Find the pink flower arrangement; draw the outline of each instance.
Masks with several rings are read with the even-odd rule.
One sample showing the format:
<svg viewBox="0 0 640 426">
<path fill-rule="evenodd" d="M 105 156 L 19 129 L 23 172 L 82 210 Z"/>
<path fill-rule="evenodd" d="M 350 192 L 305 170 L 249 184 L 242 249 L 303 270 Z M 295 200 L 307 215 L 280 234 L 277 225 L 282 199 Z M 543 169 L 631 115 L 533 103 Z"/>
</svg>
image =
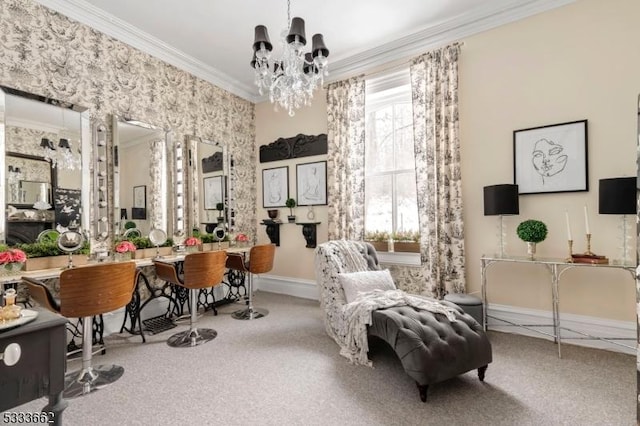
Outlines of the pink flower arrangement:
<svg viewBox="0 0 640 426">
<path fill-rule="evenodd" d="M 134 252 L 136 251 L 136 247 L 132 242 L 128 241 L 125 240 L 118 243 L 115 247 L 115 251 L 118 253 Z"/>
<path fill-rule="evenodd" d="M 247 235 L 243 233 L 239 233 L 235 238 L 237 242 L 248 242 L 249 240 L 248 236 Z"/>
<path fill-rule="evenodd" d="M 26 254 L 22 250 L 18 249 L 7 249 L 7 250 L 0 252 L 0 265 L 5 265 L 11 263 L 24 263 L 27 258 Z"/>
<path fill-rule="evenodd" d="M 195 237 L 190 237 L 185 240 L 185 245 L 188 246 L 197 246 L 201 244 L 201 240 L 199 238 Z"/>
</svg>

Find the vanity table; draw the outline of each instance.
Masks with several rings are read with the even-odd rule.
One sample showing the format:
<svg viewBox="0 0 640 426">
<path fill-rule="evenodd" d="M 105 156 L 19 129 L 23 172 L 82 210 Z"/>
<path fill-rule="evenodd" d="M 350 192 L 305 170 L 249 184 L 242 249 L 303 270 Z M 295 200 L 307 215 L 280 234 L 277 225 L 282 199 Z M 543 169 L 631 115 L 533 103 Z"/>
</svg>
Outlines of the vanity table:
<svg viewBox="0 0 640 426">
<path fill-rule="evenodd" d="M 483 307 L 484 324 L 485 332 L 488 326 L 487 319 L 491 318 L 513 326 L 517 326 L 552 337 L 558 348 L 558 355 L 561 359 L 561 341 L 571 339 L 600 340 L 635 350 L 635 346 L 620 343 L 621 340 L 637 340 L 633 338 L 611 338 L 600 336 L 595 336 L 571 329 L 562 326 L 559 313 L 560 301 L 560 286 L 562 276 L 569 271 L 579 268 L 592 268 L 592 270 L 621 269 L 629 272 L 635 285 L 635 272 L 636 266 L 630 263 L 595 264 L 569 262 L 565 259 L 553 258 L 534 258 L 519 256 L 498 255 L 490 256 L 482 255 L 481 260 L 481 288 Z M 520 324 L 487 315 L 487 308 L 488 303 L 487 294 L 487 269 L 494 264 L 538 265 L 543 266 L 549 271 L 552 297 L 552 324 Z M 580 335 L 580 337 L 574 337 L 562 336 L 561 330 Z M 537 328 L 551 328 L 550 332 L 541 331 Z"/>
<path fill-rule="evenodd" d="M 62 396 L 66 364 L 66 319 L 45 310 L 39 310 L 37 318 L 32 322 L 0 332 L 0 352 L 4 359 L 0 364 L 0 411 L 9 416 L 6 420 L 13 421 L 17 424 L 23 422 L 19 416 L 13 419 L 12 415 L 26 415 L 36 422 L 50 423 L 61 426 L 62 411 L 68 406 Z M 48 404 L 42 409 L 42 413 L 11 413 L 10 409 L 43 396 L 48 396 Z M 15 361 L 16 344 L 20 346 L 20 354 L 16 364 L 8 366 Z M 15 358 L 11 361 L 8 360 L 10 350 Z M 26 423 L 26 417 L 22 419 Z"/>
</svg>

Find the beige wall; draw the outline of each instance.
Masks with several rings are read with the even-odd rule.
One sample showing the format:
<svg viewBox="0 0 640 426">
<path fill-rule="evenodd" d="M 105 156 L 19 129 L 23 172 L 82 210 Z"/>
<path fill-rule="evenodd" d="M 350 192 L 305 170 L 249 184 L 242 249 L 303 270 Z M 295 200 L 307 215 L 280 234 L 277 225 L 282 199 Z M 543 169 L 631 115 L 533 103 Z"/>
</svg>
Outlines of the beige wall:
<svg viewBox="0 0 640 426">
<path fill-rule="evenodd" d="M 256 149 L 259 150 L 259 146 L 269 144 L 280 138 L 287 138 L 300 134 L 315 135 L 327 132 L 326 97 L 324 91 L 316 91 L 312 105 L 297 111 L 294 117 L 289 117 L 286 111 L 275 111 L 273 105 L 267 102 L 256 105 Z M 277 248 L 274 267 L 270 275 L 280 276 L 311 280 L 315 280 L 313 260 L 314 249 L 306 248 L 301 226 L 287 223 L 288 208 L 283 207 L 279 209 L 279 218 L 284 222 L 280 227 L 280 247 Z M 306 163 L 326 160 L 326 155 L 306 157 L 283 161 L 259 163 L 259 155 L 256 154 L 257 180 L 256 192 L 257 214 L 258 223 L 264 219 L 268 218 L 267 211 L 262 206 L 262 170 L 270 168 L 288 166 L 289 170 L 289 197 L 296 198 L 296 164 Z M 321 222 L 317 228 L 318 242 L 327 241 L 327 206 L 316 206 L 313 208 L 315 215 L 314 221 Z M 257 225 L 257 231 L 258 243 L 268 243 L 269 239 L 263 225 Z M 307 217 L 308 207 L 296 207 L 294 213 L 299 221 L 309 221 Z"/>
<path fill-rule="evenodd" d="M 512 254 L 526 254 L 525 244 L 515 237 L 515 228 L 520 221 L 530 218 L 542 219 L 549 226 L 549 237 L 537 247 L 539 256 L 566 256 L 565 209 L 571 214 L 575 252 L 585 251 L 583 205 L 588 206 L 593 237 L 592 250 L 613 259 L 618 257 L 621 244 L 620 216 L 597 215 L 598 179 L 621 176 L 634 176 L 636 172 L 637 97 L 640 92 L 640 50 L 634 47 L 640 37 L 640 28 L 636 22 L 640 12 L 640 2 L 629 0 L 606 2 L 595 0 L 582 1 L 465 39 L 460 62 L 460 131 L 462 147 L 463 188 L 468 292 L 480 290 L 480 256 L 496 250 L 498 238 L 497 229 L 498 217 L 483 217 L 483 186 L 513 182 L 513 130 L 583 119 L 588 119 L 589 147 L 589 192 L 532 195 L 520 196 L 520 216 L 507 217 L 507 251 Z M 561 282 L 561 312 L 628 321 L 634 320 L 634 284 L 629 273 L 617 270 L 584 270 L 566 271 Z M 493 265 L 489 273 L 491 302 L 550 311 L 550 289 L 548 272 L 541 266 L 511 265 Z M 275 114 L 270 103 L 256 105 L 256 141 L 258 146 L 299 132 L 312 134 L 327 130 L 324 95 L 317 95 L 312 106 L 290 118 L 284 113 Z M 312 250 L 303 248 L 301 231 L 290 226 L 283 226 L 274 275 L 314 280 Z M 326 239 L 326 208 L 319 216 L 323 223 L 318 241 Z M 261 207 L 261 193 L 258 192 L 258 218 L 268 217 Z M 266 233 L 259 231 L 259 238 L 266 240 Z M 634 237 L 629 247 L 636 247 Z M 290 181 L 294 180 L 290 165 Z"/>
</svg>

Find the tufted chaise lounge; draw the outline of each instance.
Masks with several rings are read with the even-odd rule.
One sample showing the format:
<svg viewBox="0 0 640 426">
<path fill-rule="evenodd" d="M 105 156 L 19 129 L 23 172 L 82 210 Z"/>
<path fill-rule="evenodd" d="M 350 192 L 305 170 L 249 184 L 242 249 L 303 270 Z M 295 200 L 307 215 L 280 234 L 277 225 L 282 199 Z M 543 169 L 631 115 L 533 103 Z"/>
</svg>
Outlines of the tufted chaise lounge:
<svg viewBox="0 0 640 426">
<path fill-rule="evenodd" d="M 367 331 L 368 336 L 375 336 L 385 341 L 394 350 L 407 374 L 416 381 L 422 402 L 426 400 L 428 386 L 454 377 L 477 368 L 479 380 L 484 380 L 484 375 L 488 365 L 492 360 L 491 345 L 482 327 L 476 320 L 454 304 L 442 300 L 442 304 L 456 308 L 456 321 L 450 322 L 445 315 L 407 306 L 397 306 L 373 311 L 371 315 L 372 322 Z M 340 245 L 331 241 L 318 245 L 315 254 L 316 275 L 320 291 L 321 306 L 325 315 L 324 320 L 327 333 L 341 346 L 347 339 L 339 330 L 345 329 L 339 326 L 346 321 L 344 313 L 345 297 L 338 278 L 338 274 L 358 271 L 348 270 L 346 256 L 360 255 L 366 259 L 369 271 L 380 269 L 375 249 L 370 244 L 356 241 L 342 241 Z M 349 253 L 343 253 L 344 248 L 348 247 Z"/>
</svg>

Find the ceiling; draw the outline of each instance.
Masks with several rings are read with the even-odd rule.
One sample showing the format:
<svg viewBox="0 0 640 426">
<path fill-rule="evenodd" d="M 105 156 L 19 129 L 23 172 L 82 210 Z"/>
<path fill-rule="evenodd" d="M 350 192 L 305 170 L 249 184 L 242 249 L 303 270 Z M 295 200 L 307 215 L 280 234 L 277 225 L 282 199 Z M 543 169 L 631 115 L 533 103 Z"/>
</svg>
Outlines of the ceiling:
<svg viewBox="0 0 640 426">
<path fill-rule="evenodd" d="M 255 24 L 267 25 L 276 56 L 279 51 L 279 34 L 287 26 L 287 0 L 35 0 L 46 6 L 189 72 L 252 102 L 262 101 L 253 83 L 253 72 L 250 66 Z M 329 81 L 360 73 L 390 62 L 410 57 L 455 40 L 575 1 L 570 0 L 324 0 L 318 3 L 307 0 L 291 0 L 291 16 L 300 16 L 305 20 L 308 41 L 314 33 L 322 33 L 329 51 Z"/>
</svg>

